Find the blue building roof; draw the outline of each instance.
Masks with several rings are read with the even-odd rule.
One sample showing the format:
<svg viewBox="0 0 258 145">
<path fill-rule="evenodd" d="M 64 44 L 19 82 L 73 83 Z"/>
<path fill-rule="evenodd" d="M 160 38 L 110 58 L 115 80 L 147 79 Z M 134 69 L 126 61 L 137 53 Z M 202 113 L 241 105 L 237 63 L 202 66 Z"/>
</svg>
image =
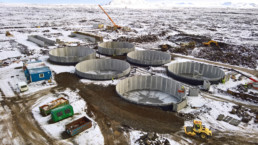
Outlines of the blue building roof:
<svg viewBox="0 0 258 145">
<path fill-rule="evenodd" d="M 37 68 L 29 69 L 28 70 L 30 74 L 37 74 L 46 72 L 50 72 L 52 70 L 48 69 L 50 68 L 46 66 L 44 67 Z"/>
</svg>

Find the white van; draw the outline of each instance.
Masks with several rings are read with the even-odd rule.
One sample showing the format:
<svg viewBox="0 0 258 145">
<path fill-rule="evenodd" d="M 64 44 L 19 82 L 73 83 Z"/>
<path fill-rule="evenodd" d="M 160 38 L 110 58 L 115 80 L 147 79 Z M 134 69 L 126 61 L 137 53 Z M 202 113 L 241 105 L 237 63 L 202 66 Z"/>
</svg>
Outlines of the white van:
<svg viewBox="0 0 258 145">
<path fill-rule="evenodd" d="M 28 87 L 26 82 L 20 82 L 17 84 L 20 91 L 20 92 L 24 92 L 28 90 Z"/>
</svg>

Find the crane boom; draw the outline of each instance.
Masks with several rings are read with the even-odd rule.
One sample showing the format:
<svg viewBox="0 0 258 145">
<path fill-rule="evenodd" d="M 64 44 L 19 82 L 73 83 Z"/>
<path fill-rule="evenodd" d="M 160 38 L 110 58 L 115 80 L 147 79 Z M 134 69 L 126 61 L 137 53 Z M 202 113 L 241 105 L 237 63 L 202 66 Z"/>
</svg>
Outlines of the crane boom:
<svg viewBox="0 0 258 145">
<path fill-rule="evenodd" d="M 118 26 L 112 19 L 106 12 L 100 5 L 98 5 L 107 16 L 113 24 L 115 27 L 120 28 L 122 27 L 120 26 Z"/>
</svg>

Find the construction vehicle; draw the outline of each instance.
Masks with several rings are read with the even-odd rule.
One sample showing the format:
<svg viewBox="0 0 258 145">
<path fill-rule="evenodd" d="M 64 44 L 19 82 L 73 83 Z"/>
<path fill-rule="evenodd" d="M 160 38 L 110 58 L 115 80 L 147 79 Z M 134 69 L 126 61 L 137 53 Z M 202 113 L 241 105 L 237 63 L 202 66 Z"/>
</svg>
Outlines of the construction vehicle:
<svg viewBox="0 0 258 145">
<path fill-rule="evenodd" d="M 250 88 L 254 88 L 254 89 L 258 90 L 258 80 L 255 80 L 255 79 L 240 72 L 234 69 L 230 69 L 230 70 L 240 74 L 245 77 L 251 80 L 252 81 L 254 81 L 247 84 L 246 83 L 246 87 L 250 89 Z"/>
<path fill-rule="evenodd" d="M 218 42 L 213 40 L 208 41 L 210 42 L 203 42 L 203 45 L 207 46 L 211 46 L 211 44 L 215 44 L 218 48 L 219 47 Z"/>
<path fill-rule="evenodd" d="M 13 35 L 8 31 L 6 31 L 6 37 L 13 37 Z"/>
<path fill-rule="evenodd" d="M 107 16 L 113 24 L 116 29 L 121 29 L 122 27 L 117 25 L 112 19 L 100 5 L 98 5 Z"/>
<path fill-rule="evenodd" d="M 212 131 L 204 126 L 202 125 L 202 121 L 200 121 L 194 120 L 193 123 L 193 127 L 189 126 L 185 126 L 184 129 L 186 134 L 190 136 L 194 136 L 198 135 L 199 136 L 203 139 L 205 139 L 212 136 Z"/>
</svg>

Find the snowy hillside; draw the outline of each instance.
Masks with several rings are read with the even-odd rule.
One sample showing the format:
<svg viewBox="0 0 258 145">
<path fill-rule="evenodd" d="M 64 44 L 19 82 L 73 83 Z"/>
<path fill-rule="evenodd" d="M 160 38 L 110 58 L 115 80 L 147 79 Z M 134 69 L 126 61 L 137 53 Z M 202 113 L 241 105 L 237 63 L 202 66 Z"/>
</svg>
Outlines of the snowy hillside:
<svg viewBox="0 0 258 145">
<path fill-rule="evenodd" d="M 113 0 L 110 2 L 110 6 L 112 7 L 131 8 L 156 9 L 167 9 L 173 7 L 216 7 L 221 8 L 225 7 L 236 8 L 258 8 L 258 1 L 250 0 L 244 0 L 246 1 L 238 0 L 219 0 L 215 1 L 199 0 L 163 0 L 159 1 L 149 0 Z"/>
</svg>

